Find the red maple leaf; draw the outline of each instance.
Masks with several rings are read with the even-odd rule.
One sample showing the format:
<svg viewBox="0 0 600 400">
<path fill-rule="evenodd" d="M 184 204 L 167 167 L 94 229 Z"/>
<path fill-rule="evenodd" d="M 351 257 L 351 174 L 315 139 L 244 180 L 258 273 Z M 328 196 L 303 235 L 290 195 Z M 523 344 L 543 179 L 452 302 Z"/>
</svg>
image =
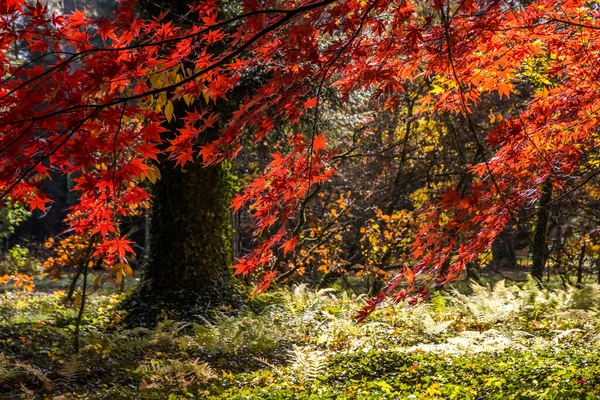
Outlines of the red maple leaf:
<svg viewBox="0 0 600 400">
<path fill-rule="evenodd" d="M 313 143 L 313 148 L 315 152 L 319 152 L 321 150 L 325 151 L 326 150 L 327 150 L 326 144 L 328 141 L 323 135 L 319 135 L 314 138 Z"/>
</svg>

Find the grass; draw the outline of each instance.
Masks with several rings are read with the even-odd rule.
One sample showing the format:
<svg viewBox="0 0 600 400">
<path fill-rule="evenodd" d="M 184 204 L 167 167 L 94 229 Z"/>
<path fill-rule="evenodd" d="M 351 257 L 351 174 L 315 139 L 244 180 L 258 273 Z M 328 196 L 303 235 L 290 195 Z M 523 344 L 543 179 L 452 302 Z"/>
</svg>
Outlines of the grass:
<svg viewBox="0 0 600 400">
<path fill-rule="evenodd" d="M 472 285 L 467 295 L 452 290 L 437 296 L 427 303 L 410 308 L 388 305 L 375 313 L 365 324 L 357 325 L 351 318 L 365 299 L 329 290 L 315 291 L 303 285 L 250 298 L 236 314 L 217 312 L 209 319 L 186 322 L 163 319 L 154 329 L 124 327 L 118 305 L 125 295 L 102 293 L 92 296 L 83 323 L 81 353 L 72 355 L 72 334 L 77 311 L 63 301 L 64 291 L 6 292 L 0 296 L 0 398 L 117 399 L 322 399 L 327 398 L 350 399 L 593 399 L 600 398 L 600 311 L 600 286 L 588 285 L 581 289 L 541 290 L 531 283 L 518 287 L 500 281 L 492 287 Z"/>
</svg>

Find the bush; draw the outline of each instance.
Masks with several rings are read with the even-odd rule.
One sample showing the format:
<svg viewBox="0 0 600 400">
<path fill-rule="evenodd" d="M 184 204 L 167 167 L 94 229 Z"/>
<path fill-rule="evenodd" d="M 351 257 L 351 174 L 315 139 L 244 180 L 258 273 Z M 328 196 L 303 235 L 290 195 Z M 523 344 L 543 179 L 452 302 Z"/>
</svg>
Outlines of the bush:
<svg viewBox="0 0 600 400">
<path fill-rule="evenodd" d="M 13 275 L 16 273 L 27 274 L 25 275 L 35 276 L 39 275 L 42 271 L 40 260 L 33 256 L 27 247 L 18 244 L 10 248 L 7 253 L 2 254 L 0 261 L 0 275 Z"/>
</svg>

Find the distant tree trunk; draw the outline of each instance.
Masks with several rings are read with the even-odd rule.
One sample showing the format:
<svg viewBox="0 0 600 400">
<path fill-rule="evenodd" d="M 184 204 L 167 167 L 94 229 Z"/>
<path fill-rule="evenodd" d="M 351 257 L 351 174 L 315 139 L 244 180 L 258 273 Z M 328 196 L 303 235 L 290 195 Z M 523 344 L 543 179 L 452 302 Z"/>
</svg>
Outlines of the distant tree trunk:
<svg viewBox="0 0 600 400">
<path fill-rule="evenodd" d="M 539 207 L 537 213 L 537 220 L 533 240 L 531 276 L 539 282 L 542 282 L 546 262 L 548 257 L 547 242 L 547 230 L 550 212 L 549 207 L 552 197 L 552 185 L 548 180 L 543 184 L 542 193 L 539 202 Z"/>
<path fill-rule="evenodd" d="M 481 279 L 477 271 L 476 267 L 474 263 L 467 263 L 466 268 L 466 272 L 467 280 L 476 282 L 480 282 L 482 280 Z"/>
<path fill-rule="evenodd" d="M 510 228 L 500 233 L 492 245 L 492 266 L 498 270 L 507 270 L 505 269 L 515 270 L 517 263 L 514 239 L 514 231 Z"/>
<path fill-rule="evenodd" d="M 77 268 L 77 270 L 70 283 L 66 298 L 70 302 L 73 298 L 74 293 L 77 286 L 77 283 L 82 273 L 81 269 Z"/>
<path fill-rule="evenodd" d="M 344 276 L 344 274 L 337 270 L 333 271 L 330 271 L 324 274 L 320 281 L 318 285 L 319 289 L 327 288 L 334 284 L 339 278 Z"/>
<path fill-rule="evenodd" d="M 576 285 L 577 287 L 581 287 L 583 278 L 583 266 L 585 258 L 585 249 L 586 251 L 585 240 L 582 244 L 579 255 L 578 259 L 577 274 L 577 280 Z"/>
</svg>

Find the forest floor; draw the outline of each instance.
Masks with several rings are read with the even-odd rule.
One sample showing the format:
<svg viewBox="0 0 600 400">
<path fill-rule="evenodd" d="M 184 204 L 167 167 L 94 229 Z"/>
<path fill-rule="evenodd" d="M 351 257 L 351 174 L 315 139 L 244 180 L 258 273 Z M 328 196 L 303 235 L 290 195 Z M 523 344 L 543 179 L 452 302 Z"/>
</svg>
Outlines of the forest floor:
<svg viewBox="0 0 600 400">
<path fill-rule="evenodd" d="M 195 322 L 182 322 L 164 319 L 153 328 L 122 326 L 123 315 L 117 307 L 124 295 L 96 294 L 90 297 L 80 333 L 81 353 L 73 356 L 73 334 L 78 311 L 64 302 L 64 291 L 45 291 L 34 292 L 8 291 L 0 295 L 0 398 L 49 399 L 275 399 L 566 399 L 600 399 L 600 285 L 589 285 L 580 289 L 540 290 L 531 282 L 519 287 L 506 285 L 501 281 L 492 287 L 472 285 L 469 295 L 449 290 L 426 303 L 410 308 L 389 305 L 379 310 L 363 324 L 356 324 L 352 318 L 366 299 L 331 290 L 315 291 L 304 286 L 271 292 L 249 299 L 243 309 L 234 314 L 229 310 L 216 311 L 209 321 L 200 318 Z"/>
</svg>

